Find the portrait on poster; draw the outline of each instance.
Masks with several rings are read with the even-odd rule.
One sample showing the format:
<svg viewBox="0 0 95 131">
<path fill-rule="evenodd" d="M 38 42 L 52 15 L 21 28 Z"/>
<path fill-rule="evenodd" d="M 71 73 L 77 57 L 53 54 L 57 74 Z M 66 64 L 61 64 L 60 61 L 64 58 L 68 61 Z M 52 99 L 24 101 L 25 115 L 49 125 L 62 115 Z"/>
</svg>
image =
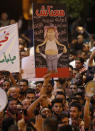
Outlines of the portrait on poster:
<svg viewBox="0 0 95 131">
<path fill-rule="evenodd" d="M 34 40 L 35 46 L 34 44 L 35 52 L 35 64 L 36 76 L 39 77 L 43 77 L 43 75 L 49 72 L 51 72 L 55 77 L 58 76 L 64 76 L 68 75 L 68 39 L 67 26 L 67 22 L 66 11 L 65 6 L 49 5 L 38 5 L 34 6 L 34 13 L 33 17 L 34 21 Z"/>
</svg>

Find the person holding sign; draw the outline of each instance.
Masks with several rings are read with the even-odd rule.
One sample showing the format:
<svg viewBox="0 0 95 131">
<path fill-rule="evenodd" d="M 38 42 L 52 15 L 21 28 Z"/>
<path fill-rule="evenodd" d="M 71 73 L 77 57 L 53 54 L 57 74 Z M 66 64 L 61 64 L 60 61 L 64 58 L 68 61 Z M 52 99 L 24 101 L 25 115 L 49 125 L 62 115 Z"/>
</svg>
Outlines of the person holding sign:
<svg viewBox="0 0 95 131">
<path fill-rule="evenodd" d="M 39 53 L 46 59 L 48 70 L 48 72 L 56 73 L 57 71 L 57 67 L 58 59 L 63 53 L 67 53 L 67 49 L 65 45 L 61 44 L 58 40 L 58 35 L 57 28 L 55 26 L 51 26 L 47 27 L 47 26 L 43 29 L 45 30 L 44 33 L 44 37 L 45 39 L 43 43 L 39 44 L 36 48 L 36 53 Z M 40 53 L 40 48 L 41 46 L 45 45 L 45 55 L 42 53 Z M 62 48 L 63 46 L 63 52 L 60 54 L 58 54 L 58 50 L 57 45 L 61 46 Z"/>
</svg>

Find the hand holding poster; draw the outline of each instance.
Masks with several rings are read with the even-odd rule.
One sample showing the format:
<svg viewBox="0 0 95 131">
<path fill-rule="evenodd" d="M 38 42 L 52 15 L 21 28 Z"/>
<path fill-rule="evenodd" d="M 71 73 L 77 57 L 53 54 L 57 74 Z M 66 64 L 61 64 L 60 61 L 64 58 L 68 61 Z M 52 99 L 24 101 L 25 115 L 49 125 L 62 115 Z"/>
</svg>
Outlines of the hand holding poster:
<svg viewBox="0 0 95 131">
<path fill-rule="evenodd" d="M 20 71 L 20 67 L 19 54 L 19 49 L 18 44 L 19 46 L 18 35 L 18 31 L 17 24 L 12 24 L 14 25 L 11 25 L 0 28 L 0 69 L 1 71 L 4 70 L 12 72 L 18 72 Z"/>
<path fill-rule="evenodd" d="M 67 25 L 66 10 L 64 5 L 59 6 L 55 5 L 44 5 L 38 4 L 40 5 L 34 5 L 34 17 L 33 15 L 34 21 L 34 34 L 35 52 L 35 63 L 36 73 L 36 77 L 43 77 L 44 74 L 48 72 L 52 72 L 53 76 L 56 77 L 68 77 L 69 73 L 68 66 L 68 48 L 67 29 Z"/>
</svg>

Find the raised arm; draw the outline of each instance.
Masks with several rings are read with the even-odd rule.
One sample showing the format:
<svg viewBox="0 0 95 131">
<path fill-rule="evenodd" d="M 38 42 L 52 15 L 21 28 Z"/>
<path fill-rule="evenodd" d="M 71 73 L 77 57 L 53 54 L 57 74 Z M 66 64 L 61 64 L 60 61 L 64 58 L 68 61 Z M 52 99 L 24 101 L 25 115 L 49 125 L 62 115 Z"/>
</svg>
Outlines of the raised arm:
<svg viewBox="0 0 95 131">
<path fill-rule="evenodd" d="M 10 72 L 9 76 L 11 80 L 11 81 L 15 87 L 16 86 L 17 86 L 16 82 L 11 72 Z"/>
<path fill-rule="evenodd" d="M 36 108 L 38 104 L 39 103 L 44 99 L 46 99 L 46 96 L 45 95 L 41 95 L 40 97 L 31 104 L 27 110 L 27 115 L 28 113 L 29 118 L 33 117 L 34 113 L 34 111 Z"/>
<path fill-rule="evenodd" d="M 49 73 L 45 75 L 44 78 L 44 82 L 40 92 L 40 95 L 46 95 L 47 87 L 48 84 L 51 78 L 51 73 Z"/>
<path fill-rule="evenodd" d="M 86 100 L 84 108 L 84 121 L 85 129 L 90 127 L 90 121 L 91 123 L 90 114 L 90 98 L 88 97 L 86 97 Z"/>
</svg>

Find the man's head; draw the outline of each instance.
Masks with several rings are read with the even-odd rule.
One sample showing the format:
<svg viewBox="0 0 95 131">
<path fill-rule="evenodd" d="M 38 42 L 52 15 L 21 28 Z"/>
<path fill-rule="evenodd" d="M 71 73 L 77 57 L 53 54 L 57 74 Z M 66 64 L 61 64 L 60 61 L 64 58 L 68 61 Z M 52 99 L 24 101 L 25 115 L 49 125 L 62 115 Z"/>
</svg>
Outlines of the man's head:
<svg viewBox="0 0 95 131">
<path fill-rule="evenodd" d="M 47 83 L 47 88 L 46 92 L 47 94 L 51 94 L 53 89 L 53 85 L 52 81 L 49 81 L 48 85 Z"/>
<path fill-rule="evenodd" d="M 71 53 L 70 51 L 69 60 L 70 62 L 74 60 L 76 57 L 76 52 L 72 51 Z"/>
<path fill-rule="evenodd" d="M 22 102 L 22 106 L 25 111 L 30 105 L 31 104 L 29 99 L 24 99 Z"/>
<path fill-rule="evenodd" d="M 10 87 L 11 86 L 10 81 L 4 81 L 3 86 L 2 88 L 6 91 L 8 91 L 8 90 Z"/>
<path fill-rule="evenodd" d="M 15 99 L 10 97 L 8 103 L 8 109 L 12 114 L 16 114 L 17 112 L 17 107 L 18 101 Z"/>
<path fill-rule="evenodd" d="M 81 108 L 80 104 L 76 102 L 72 102 L 70 106 L 70 118 L 73 120 L 75 120 L 79 118 L 80 116 Z"/>
<path fill-rule="evenodd" d="M 18 89 L 20 88 L 12 87 L 10 89 L 9 87 L 8 94 L 9 96 L 13 98 L 18 99 L 19 95 L 19 90 Z"/>
<path fill-rule="evenodd" d="M 53 118 L 46 118 L 43 124 L 43 130 L 41 131 L 57 131 L 57 120 Z"/>
<path fill-rule="evenodd" d="M 83 35 L 78 35 L 77 38 L 77 40 L 79 44 L 83 43 L 84 37 L 83 39 Z"/>
<path fill-rule="evenodd" d="M 73 77 L 75 78 L 78 72 L 78 71 L 75 67 L 73 70 Z"/>
<path fill-rule="evenodd" d="M 21 93 L 25 93 L 28 88 L 28 80 L 24 79 L 22 79 L 21 81 L 20 79 L 19 86 L 20 84 Z"/>
<path fill-rule="evenodd" d="M 63 113 L 62 115 L 61 113 L 61 118 L 60 122 L 58 126 L 61 127 L 70 125 L 69 124 L 69 119 L 68 115 Z"/>
<path fill-rule="evenodd" d="M 4 21 L 6 21 L 8 17 L 7 13 L 5 12 L 4 11 L 1 15 L 1 19 Z"/>
<path fill-rule="evenodd" d="M 29 87 L 26 93 L 26 98 L 30 100 L 32 102 L 34 102 L 35 98 L 35 90 L 30 88 Z"/>
<path fill-rule="evenodd" d="M 53 116 L 52 115 L 52 113 L 50 109 L 45 107 L 46 108 L 42 108 L 41 113 L 42 117 L 45 118 Z"/>
<path fill-rule="evenodd" d="M 77 85 L 75 84 L 71 84 L 70 87 L 70 91 L 73 95 L 74 94 L 77 92 Z"/>
<path fill-rule="evenodd" d="M 83 96 L 83 92 L 77 92 L 75 95 L 75 97 L 79 99 L 80 104 L 83 105 L 84 104 L 84 100 L 82 96 Z M 83 87 L 82 86 L 82 88 L 83 88 Z"/>
<path fill-rule="evenodd" d="M 39 93 L 42 87 L 43 83 L 43 81 L 38 81 L 34 84 L 36 84 L 36 93 Z"/>
<path fill-rule="evenodd" d="M 60 115 L 61 114 L 63 110 L 63 106 L 62 99 L 54 99 L 52 102 L 52 110 L 56 115 Z"/>
<path fill-rule="evenodd" d="M 75 65 L 76 69 L 81 69 L 82 68 L 84 63 L 84 59 L 82 58 L 76 58 L 75 61 Z"/>
<path fill-rule="evenodd" d="M 89 51 L 90 47 L 89 48 L 89 43 L 85 43 L 84 45 L 83 43 L 83 51 L 86 53 L 90 52 Z M 85 57 L 88 55 L 86 54 L 86 56 Z"/>
<path fill-rule="evenodd" d="M 66 100 L 66 97 L 64 93 L 60 91 L 58 92 L 57 92 L 55 97 L 57 98 L 55 99 L 62 99 L 63 100 L 63 104 L 65 104 Z"/>
</svg>

